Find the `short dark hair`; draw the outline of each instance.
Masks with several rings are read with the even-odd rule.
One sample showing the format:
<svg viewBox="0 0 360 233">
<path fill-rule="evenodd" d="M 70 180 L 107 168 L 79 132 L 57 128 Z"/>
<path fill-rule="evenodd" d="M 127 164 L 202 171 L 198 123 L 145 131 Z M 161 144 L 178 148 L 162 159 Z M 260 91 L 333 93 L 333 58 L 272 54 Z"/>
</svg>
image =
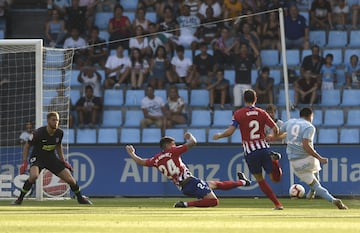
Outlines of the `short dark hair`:
<svg viewBox="0 0 360 233">
<path fill-rule="evenodd" d="M 265 66 L 261 69 L 261 73 L 265 73 L 265 72 L 269 73 L 270 72 L 270 68 L 266 66 Z"/>
<path fill-rule="evenodd" d="M 176 51 L 179 52 L 184 52 L 185 48 L 183 47 L 185 46 L 179 45 L 176 47 Z"/>
<path fill-rule="evenodd" d="M 300 117 L 308 117 L 313 113 L 312 109 L 308 107 L 305 107 L 301 109 L 300 112 Z"/>
<path fill-rule="evenodd" d="M 171 137 L 167 136 L 163 137 L 162 137 L 159 143 L 161 149 L 163 150 L 167 147 L 165 146 L 170 143 L 175 142 L 175 139 Z"/>
<path fill-rule="evenodd" d="M 254 103 L 255 101 L 256 96 L 256 92 L 255 91 L 251 89 L 247 89 L 246 91 L 245 89 L 244 95 L 244 99 L 246 103 Z"/>
</svg>

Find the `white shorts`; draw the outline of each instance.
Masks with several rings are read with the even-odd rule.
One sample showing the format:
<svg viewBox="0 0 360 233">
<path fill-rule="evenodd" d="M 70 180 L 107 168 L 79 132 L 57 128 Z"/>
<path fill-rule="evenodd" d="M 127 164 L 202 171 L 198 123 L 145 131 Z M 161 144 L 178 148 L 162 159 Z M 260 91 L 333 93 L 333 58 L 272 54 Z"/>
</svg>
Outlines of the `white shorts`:
<svg viewBox="0 0 360 233">
<path fill-rule="evenodd" d="M 309 156 L 303 159 L 294 160 L 290 161 L 290 164 L 293 169 L 294 172 L 297 177 L 307 184 L 311 184 L 316 177 L 313 174 L 321 170 L 321 168 L 319 160 L 311 156 Z"/>
</svg>

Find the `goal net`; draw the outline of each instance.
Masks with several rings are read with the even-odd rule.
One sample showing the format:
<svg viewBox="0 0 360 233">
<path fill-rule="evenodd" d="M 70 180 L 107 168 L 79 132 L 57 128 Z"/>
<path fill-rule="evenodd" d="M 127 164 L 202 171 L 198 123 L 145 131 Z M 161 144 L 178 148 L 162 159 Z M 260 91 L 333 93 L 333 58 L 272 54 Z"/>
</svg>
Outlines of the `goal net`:
<svg viewBox="0 0 360 233">
<path fill-rule="evenodd" d="M 46 114 L 50 111 L 57 111 L 60 116 L 60 126 L 64 131 L 64 136 L 63 143 L 65 156 L 67 154 L 68 146 L 67 140 L 70 98 L 70 84 L 72 64 L 73 50 L 67 50 L 46 48 L 42 46 L 42 40 L 0 40 L 0 47 L 0 122 L 0 197 L 4 198 L 18 196 L 23 183 L 28 178 L 27 174 L 19 175 L 19 168 L 22 163 L 22 155 L 23 145 L 26 140 L 30 131 L 46 124 Z M 35 196 L 40 200 L 44 197 L 57 197 L 68 195 L 68 189 L 67 185 L 49 172 L 44 170 L 37 182 L 33 191 L 29 192 L 28 196 Z"/>
</svg>

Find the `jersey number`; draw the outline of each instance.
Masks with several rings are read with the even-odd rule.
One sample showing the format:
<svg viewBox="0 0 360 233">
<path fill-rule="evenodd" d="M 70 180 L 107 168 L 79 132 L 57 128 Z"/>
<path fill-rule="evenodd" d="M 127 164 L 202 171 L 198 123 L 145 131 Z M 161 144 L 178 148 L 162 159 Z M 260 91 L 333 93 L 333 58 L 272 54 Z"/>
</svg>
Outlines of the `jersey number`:
<svg viewBox="0 0 360 233">
<path fill-rule="evenodd" d="M 166 166 L 164 165 L 160 165 L 158 168 L 164 175 L 170 178 L 172 178 L 172 176 L 176 174 L 180 174 L 180 170 L 179 167 L 176 166 L 175 162 L 171 159 L 166 162 Z"/>
<path fill-rule="evenodd" d="M 294 141 L 298 138 L 300 130 L 300 125 L 295 124 L 291 129 L 291 138 L 289 140 L 290 143 L 294 143 Z"/>
<path fill-rule="evenodd" d="M 259 129 L 259 122 L 257 120 L 253 120 L 249 122 L 249 128 L 251 128 L 250 133 L 250 138 L 251 140 L 258 139 L 260 138 L 260 134 L 258 133 Z"/>
</svg>

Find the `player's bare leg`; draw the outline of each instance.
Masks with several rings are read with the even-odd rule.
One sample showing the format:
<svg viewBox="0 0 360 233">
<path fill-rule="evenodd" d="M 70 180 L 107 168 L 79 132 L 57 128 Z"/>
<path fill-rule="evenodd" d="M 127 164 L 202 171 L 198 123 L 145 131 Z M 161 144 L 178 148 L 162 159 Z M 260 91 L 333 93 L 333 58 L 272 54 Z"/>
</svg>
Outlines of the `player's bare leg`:
<svg viewBox="0 0 360 233">
<path fill-rule="evenodd" d="M 279 164 L 279 160 L 281 159 L 281 154 L 277 152 L 273 151 L 271 151 L 270 154 L 270 156 L 272 160 L 272 171 L 270 175 L 269 173 L 270 179 L 274 182 L 279 182 L 281 178 L 282 174 L 282 170 Z"/>
<path fill-rule="evenodd" d="M 250 181 L 250 180 L 246 178 L 245 174 L 241 172 L 238 172 L 237 175 L 239 179 L 238 181 L 209 181 L 207 182 L 210 188 L 214 190 L 216 189 L 223 190 L 229 190 L 237 187 L 244 186 L 249 186 L 251 182 Z"/>
<path fill-rule="evenodd" d="M 258 173 L 260 174 L 253 174 L 260 187 L 264 194 L 268 195 L 267 196 L 274 204 L 275 205 L 274 210 L 283 210 L 283 206 L 282 205 L 275 194 L 272 190 L 271 188 L 266 181 L 263 176 L 262 173 Z"/>
<path fill-rule="evenodd" d="M 219 203 L 219 201 L 214 192 L 211 192 L 209 193 L 201 199 L 199 200 L 186 202 L 180 201 L 176 203 L 175 203 L 174 207 L 177 208 L 196 207 L 213 207 L 218 205 Z"/>
<path fill-rule="evenodd" d="M 11 203 L 14 205 L 21 205 L 25 196 L 31 189 L 33 185 L 37 179 L 39 175 L 40 172 L 39 167 L 35 166 L 31 166 L 33 167 L 30 167 L 30 171 L 29 177 L 25 182 L 22 189 L 19 197 L 13 202 Z"/>
</svg>

